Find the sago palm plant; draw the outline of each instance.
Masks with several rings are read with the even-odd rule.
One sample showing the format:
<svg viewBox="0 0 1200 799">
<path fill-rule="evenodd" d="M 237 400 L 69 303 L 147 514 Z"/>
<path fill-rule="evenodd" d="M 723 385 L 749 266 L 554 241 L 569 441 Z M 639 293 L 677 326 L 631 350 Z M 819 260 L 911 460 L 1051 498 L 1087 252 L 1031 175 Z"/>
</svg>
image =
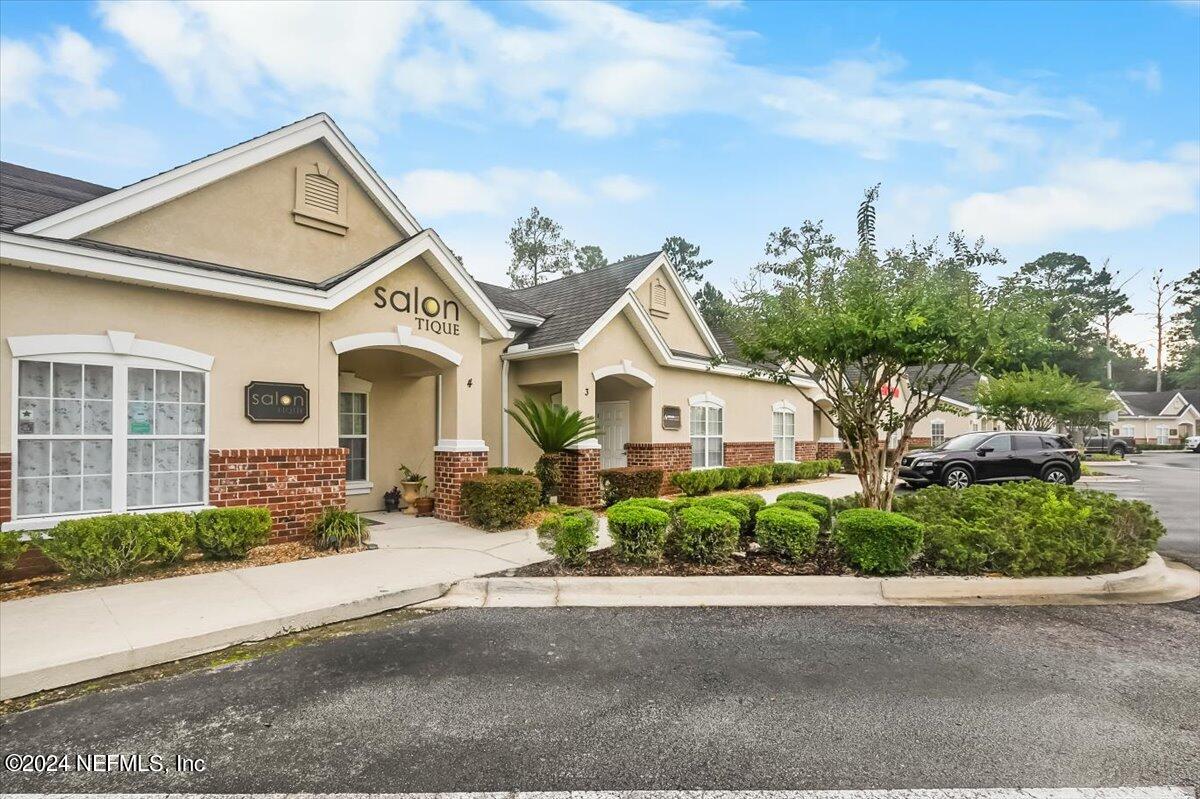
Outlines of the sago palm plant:
<svg viewBox="0 0 1200 799">
<path fill-rule="evenodd" d="M 542 483 L 543 497 L 556 496 L 561 479 L 561 453 L 575 445 L 594 437 L 597 432 L 595 417 L 585 416 L 578 410 L 573 411 L 559 404 L 545 403 L 526 398 L 514 401 L 515 410 L 505 409 L 517 422 L 543 454 L 539 459 L 534 471 Z"/>
</svg>

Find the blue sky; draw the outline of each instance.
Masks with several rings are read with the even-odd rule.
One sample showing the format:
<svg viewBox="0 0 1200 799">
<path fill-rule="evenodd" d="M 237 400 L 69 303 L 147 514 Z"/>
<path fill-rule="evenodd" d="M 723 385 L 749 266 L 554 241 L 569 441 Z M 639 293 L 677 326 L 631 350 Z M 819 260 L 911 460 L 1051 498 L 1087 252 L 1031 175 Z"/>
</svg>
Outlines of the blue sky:
<svg viewBox="0 0 1200 799">
<path fill-rule="evenodd" d="M 1048 250 L 1074 251 L 1138 277 L 1130 285 L 1139 311 L 1149 311 L 1148 275 L 1159 266 L 1175 278 L 1200 265 L 1200 3 L 683 3 L 455 4 L 113 3 L 0 3 L 0 154 L 4 159 L 110 185 L 121 185 L 323 109 L 332 114 L 422 223 L 437 228 L 479 278 L 501 282 L 507 259 L 505 236 L 513 219 L 534 204 L 561 222 L 577 244 L 599 244 L 610 258 L 656 249 L 667 235 L 682 234 L 716 260 L 709 277 L 724 288 L 758 262 L 768 232 L 815 217 L 848 240 L 862 189 L 881 181 L 880 238 L 887 245 L 961 229 L 999 247 L 1012 268 Z M 1147 317 L 1124 319 L 1120 331 L 1134 343 L 1151 338 Z"/>
</svg>

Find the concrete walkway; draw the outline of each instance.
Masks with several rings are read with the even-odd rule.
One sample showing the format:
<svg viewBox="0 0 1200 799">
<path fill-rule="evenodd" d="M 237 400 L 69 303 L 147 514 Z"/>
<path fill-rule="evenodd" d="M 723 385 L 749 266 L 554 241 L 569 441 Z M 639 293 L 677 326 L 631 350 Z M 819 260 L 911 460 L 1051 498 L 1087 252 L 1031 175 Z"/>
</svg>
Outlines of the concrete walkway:
<svg viewBox="0 0 1200 799">
<path fill-rule="evenodd" d="M 512 569 L 548 559 L 531 529 L 491 533 L 453 523 L 378 512 L 367 516 L 382 523 L 370 528 L 375 550 L 287 563 L 101 587 L 0 602 L 0 700 L 214 651 L 231 645 L 425 602 L 442 596 L 458 581 Z M 801 486 L 777 487 L 760 492 L 770 500 L 783 491 L 801 489 L 838 497 L 858 490 L 856 477 L 837 476 Z M 602 518 L 599 548 L 611 544 Z"/>
</svg>

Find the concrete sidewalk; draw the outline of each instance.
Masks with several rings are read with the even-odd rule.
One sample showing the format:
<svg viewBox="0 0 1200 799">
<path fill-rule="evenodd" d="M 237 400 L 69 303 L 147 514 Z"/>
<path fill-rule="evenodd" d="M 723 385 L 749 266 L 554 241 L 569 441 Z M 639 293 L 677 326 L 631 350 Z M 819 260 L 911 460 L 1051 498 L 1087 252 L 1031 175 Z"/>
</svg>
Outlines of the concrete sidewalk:
<svg viewBox="0 0 1200 799">
<path fill-rule="evenodd" d="M 364 616 L 432 600 L 445 594 L 455 582 L 547 560 L 548 556 L 537 544 L 535 531 L 529 529 L 490 533 L 453 523 L 378 512 L 367 516 L 383 523 L 371 527 L 371 540 L 379 549 L 344 555 L 102 587 L 0 602 L 0 700 L 213 651 L 231 645 Z M 839 475 L 819 482 L 762 490 L 768 500 L 784 491 L 801 489 L 837 497 L 857 491 L 857 478 Z M 611 545 L 602 518 L 599 548 Z"/>
</svg>

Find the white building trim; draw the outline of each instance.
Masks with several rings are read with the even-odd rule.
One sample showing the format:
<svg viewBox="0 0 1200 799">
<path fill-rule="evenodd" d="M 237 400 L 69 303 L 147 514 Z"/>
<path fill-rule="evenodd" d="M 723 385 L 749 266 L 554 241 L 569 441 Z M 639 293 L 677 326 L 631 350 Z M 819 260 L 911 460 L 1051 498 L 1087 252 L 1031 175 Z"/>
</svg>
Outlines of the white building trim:
<svg viewBox="0 0 1200 799">
<path fill-rule="evenodd" d="M 63 354 L 89 354 L 130 355 L 177 364 L 203 371 L 211 371 L 214 356 L 189 349 L 156 341 L 138 339 L 134 333 L 122 331 L 108 331 L 106 335 L 66 334 L 51 334 L 7 337 L 7 342 L 13 358 L 48 356 Z"/>
<path fill-rule="evenodd" d="M 658 269 L 662 268 L 675 292 L 680 298 L 685 311 L 713 356 L 723 356 L 723 351 L 703 318 L 690 293 L 665 253 L 660 253 L 629 285 L 629 290 L 636 291 Z"/>
<path fill-rule="evenodd" d="M 437 444 L 434 448 L 434 452 L 486 452 L 490 449 L 482 439 L 469 440 L 465 439 L 439 439 Z"/>
<path fill-rule="evenodd" d="M 634 366 L 630 359 L 624 359 L 618 364 L 607 366 L 593 370 L 592 375 L 594 381 L 598 381 L 606 377 L 615 376 L 625 376 L 633 378 L 643 383 L 649 387 L 654 387 L 656 383 L 655 378 L 649 373 Z"/>
<path fill-rule="evenodd" d="M 789 401 L 785 400 L 779 400 L 772 404 L 772 412 L 789 412 L 794 414 L 797 409 L 795 405 Z"/>
<path fill-rule="evenodd" d="M 331 341 L 334 351 L 338 354 L 360 349 L 376 347 L 396 347 L 428 353 L 455 366 L 460 365 L 463 359 L 462 354 L 446 345 L 428 338 L 413 335 L 410 327 L 399 325 L 391 331 L 356 334 Z"/>
<path fill-rule="evenodd" d="M 721 398 L 709 391 L 705 391 L 704 393 L 691 396 L 688 401 L 690 407 L 705 405 L 723 408 L 726 406 L 726 402 Z"/>
</svg>

